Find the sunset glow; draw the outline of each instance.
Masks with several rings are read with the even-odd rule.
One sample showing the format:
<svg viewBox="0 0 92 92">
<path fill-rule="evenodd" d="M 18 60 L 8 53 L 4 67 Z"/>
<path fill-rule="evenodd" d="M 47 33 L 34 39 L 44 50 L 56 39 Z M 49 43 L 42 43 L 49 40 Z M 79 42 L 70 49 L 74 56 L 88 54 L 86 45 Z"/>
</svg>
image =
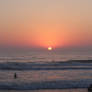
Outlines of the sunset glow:
<svg viewBox="0 0 92 92">
<path fill-rule="evenodd" d="M 80 47 L 85 47 L 87 48 L 92 47 L 92 23 L 92 14 L 91 10 L 92 6 L 92 1 L 90 0 L 71 0 L 71 3 L 70 0 L 27 0 L 10 0 L 4 1 L 6 0 L 1 0 L 0 3 L 0 12 L 1 10 L 0 17 L 0 47 L 21 47 L 28 48 L 26 47 L 32 48 L 30 47 L 37 48 L 47 48 L 50 46 L 57 48 L 68 47 L 76 47 L 82 48 Z"/>
</svg>

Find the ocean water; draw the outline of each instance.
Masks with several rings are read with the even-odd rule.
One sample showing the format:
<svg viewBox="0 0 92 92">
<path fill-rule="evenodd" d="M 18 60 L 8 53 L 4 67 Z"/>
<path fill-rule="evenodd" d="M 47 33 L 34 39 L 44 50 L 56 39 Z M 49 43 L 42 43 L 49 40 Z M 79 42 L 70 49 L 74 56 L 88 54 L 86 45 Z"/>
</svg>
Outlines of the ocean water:
<svg viewBox="0 0 92 92">
<path fill-rule="evenodd" d="M 54 71 L 56 70 L 52 71 L 54 70 L 46 71 L 42 70 L 38 71 L 16 71 L 9 70 L 11 71 L 5 70 L 0 70 L 0 85 L 8 85 L 12 87 L 16 87 L 18 84 L 19 88 L 23 88 L 24 87 L 29 89 L 27 90 L 22 90 L 24 89 L 17 91 L 19 90 L 14 89 L 16 90 L 0 90 L 0 92 L 88 92 L 86 87 L 86 89 L 85 88 L 85 84 L 87 88 L 87 86 L 89 86 L 92 82 L 92 70 L 64 70 Z M 38 90 L 29 90 L 31 87 L 33 82 L 34 83 L 38 86 L 39 85 L 41 84 L 36 84 L 37 83 L 45 82 L 44 83 L 47 81 L 50 83 L 54 81 L 58 81 L 62 82 L 60 83 L 53 84 L 56 86 L 54 87 L 62 86 L 62 87 L 61 91 L 60 89 L 48 89 L 42 90 L 44 89 L 40 90 L 42 89 Z M 80 89 L 81 88 L 77 89 L 79 88 L 75 89 L 69 89 L 74 85 L 76 84 L 76 86 L 80 87 L 84 87 Z M 14 73 L 16 72 L 17 74 L 17 79 L 14 79 Z M 63 89 L 63 87 L 71 87 L 67 89 Z"/>
<path fill-rule="evenodd" d="M 63 90 L 57 89 L 50 89 L 50 90 L 46 88 L 45 90 L 25 90 L 19 91 L 15 89 L 16 90 L 0 90 L 0 92 L 87 92 L 87 89 L 84 88 L 87 88 L 91 83 L 92 85 L 92 69 L 88 70 L 89 69 L 81 69 L 75 70 L 71 69 L 73 70 L 41 70 L 36 71 L 32 70 L 0 70 L 0 85 L 2 85 L 2 84 L 6 86 L 8 85 L 10 87 L 15 87 L 16 89 L 16 86 L 20 88 L 19 89 L 24 87 L 25 88 L 30 89 L 33 84 L 33 88 L 35 84 L 37 87 L 41 87 L 43 85 L 49 87 L 50 86 L 58 88 L 58 87 L 63 86 L 60 88 L 69 88 L 67 89 L 61 89 Z M 56 52 L 52 51 L 50 52 L 36 52 L 20 53 L 16 53 L 0 54 L 0 62 L 22 62 L 29 63 L 27 62 L 41 64 L 46 64 L 50 62 L 52 63 L 59 62 L 65 62 L 69 60 L 92 60 L 92 53 L 68 53 Z M 14 73 L 18 74 L 17 75 L 17 79 L 14 79 Z M 79 87 L 79 89 L 69 89 L 73 87 L 74 88 Z M 49 82 L 49 86 L 48 85 Z"/>
<path fill-rule="evenodd" d="M 67 52 L 59 51 L 61 52 L 57 51 L 26 51 L 24 52 L 8 52 L 2 53 L 1 51 L 0 56 L 0 62 L 33 62 L 37 63 L 35 62 L 39 63 L 54 62 L 63 61 L 74 60 L 78 59 L 76 60 L 92 60 L 92 52 L 85 52 L 87 51 L 83 52 L 76 52 L 78 51 L 72 52 Z"/>
<path fill-rule="evenodd" d="M 11 87 L 16 87 L 16 86 L 18 87 L 19 85 L 19 88 L 23 88 L 23 87 L 28 89 L 26 90 L 21 89 L 23 90 L 22 91 L 20 90 L 21 91 L 16 90 L 16 89 L 12 91 L 13 90 L 0 90 L 0 92 L 82 92 L 87 92 L 87 88 L 85 87 L 88 87 L 92 82 L 92 70 L 62 70 L 54 71 L 56 70 L 52 71 L 54 70 L 47 71 L 43 70 L 38 71 L 14 71 L 10 70 L 11 71 L 5 70 L 0 70 L 0 85 L 9 85 Z M 59 89 L 54 89 L 36 90 L 37 89 L 33 90 L 29 90 L 33 84 L 31 83 L 36 83 L 33 85 L 37 85 L 38 86 L 42 84 L 39 84 L 44 82 L 43 86 L 47 80 L 50 83 L 56 81 L 54 85 L 55 85 L 56 88 L 59 86 L 61 86 L 62 88 L 61 90 Z M 81 88 L 77 89 L 79 88 L 75 89 L 71 89 L 72 86 L 73 88 L 75 84 L 76 88 L 77 86 L 82 88 L 80 89 Z M 17 74 L 17 79 L 14 79 L 14 73 L 16 72 Z M 62 89 L 64 88 L 62 87 L 66 88 L 68 87 L 68 89 Z M 52 85 L 51 83 L 50 87 Z M 61 83 L 58 83 L 59 82 Z"/>
</svg>

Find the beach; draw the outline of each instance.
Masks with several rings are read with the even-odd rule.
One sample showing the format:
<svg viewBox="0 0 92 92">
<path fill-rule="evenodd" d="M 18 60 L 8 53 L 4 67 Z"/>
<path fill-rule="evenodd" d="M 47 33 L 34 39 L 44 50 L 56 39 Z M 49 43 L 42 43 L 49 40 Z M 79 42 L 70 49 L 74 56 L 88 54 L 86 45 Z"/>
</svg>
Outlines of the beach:
<svg viewBox="0 0 92 92">
<path fill-rule="evenodd" d="M 88 90 L 86 89 L 65 89 L 67 90 L 63 89 L 65 90 L 61 89 L 63 90 L 33 90 L 35 91 L 31 90 L 27 90 L 23 91 L 22 89 L 22 91 L 18 90 L 20 91 L 16 90 L 18 91 L 13 90 L 9 91 L 11 90 L 3 91 L 5 90 L 1 90 L 0 92 L 88 92 Z"/>
</svg>

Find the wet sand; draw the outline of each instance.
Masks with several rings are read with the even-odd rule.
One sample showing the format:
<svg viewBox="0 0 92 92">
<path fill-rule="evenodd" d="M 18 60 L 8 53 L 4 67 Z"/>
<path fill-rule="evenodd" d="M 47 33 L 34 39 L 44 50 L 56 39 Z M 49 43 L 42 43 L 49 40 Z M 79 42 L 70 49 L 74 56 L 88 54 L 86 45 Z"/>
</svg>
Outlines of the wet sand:
<svg viewBox="0 0 92 92">
<path fill-rule="evenodd" d="M 88 90 L 86 89 L 63 89 L 65 90 L 61 89 L 63 90 L 25 90 L 19 91 L 21 90 L 17 91 L 19 90 L 5 90 L 7 91 L 0 90 L 0 92 L 88 92 Z"/>
</svg>

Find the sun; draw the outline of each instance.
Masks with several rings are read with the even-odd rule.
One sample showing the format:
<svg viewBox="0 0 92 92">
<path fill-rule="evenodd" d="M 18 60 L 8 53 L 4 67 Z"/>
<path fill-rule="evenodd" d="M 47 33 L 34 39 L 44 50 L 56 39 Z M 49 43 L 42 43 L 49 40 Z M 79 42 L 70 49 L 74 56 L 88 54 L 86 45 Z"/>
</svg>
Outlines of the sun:
<svg viewBox="0 0 92 92">
<path fill-rule="evenodd" d="M 52 47 L 48 47 L 48 50 L 51 51 L 52 49 Z"/>
</svg>

